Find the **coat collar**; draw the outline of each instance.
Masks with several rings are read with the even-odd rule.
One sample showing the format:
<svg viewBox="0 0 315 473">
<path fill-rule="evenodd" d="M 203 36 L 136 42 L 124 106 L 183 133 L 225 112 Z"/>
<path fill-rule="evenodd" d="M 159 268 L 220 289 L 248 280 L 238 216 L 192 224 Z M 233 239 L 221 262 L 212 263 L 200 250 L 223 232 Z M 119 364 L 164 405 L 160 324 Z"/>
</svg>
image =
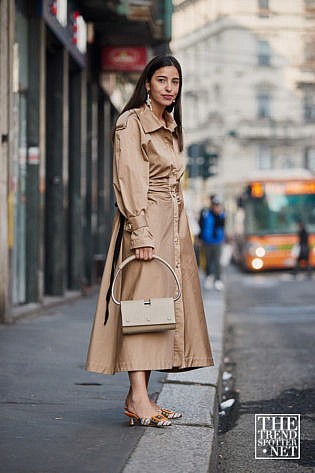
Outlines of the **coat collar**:
<svg viewBox="0 0 315 473">
<path fill-rule="evenodd" d="M 155 131 L 161 128 L 169 129 L 172 133 L 174 131 L 177 125 L 173 117 L 169 112 L 165 111 L 165 114 L 167 126 L 165 127 L 154 114 L 145 103 L 141 108 L 137 109 L 136 112 L 139 118 L 141 124 L 145 132 L 148 133 Z"/>
</svg>

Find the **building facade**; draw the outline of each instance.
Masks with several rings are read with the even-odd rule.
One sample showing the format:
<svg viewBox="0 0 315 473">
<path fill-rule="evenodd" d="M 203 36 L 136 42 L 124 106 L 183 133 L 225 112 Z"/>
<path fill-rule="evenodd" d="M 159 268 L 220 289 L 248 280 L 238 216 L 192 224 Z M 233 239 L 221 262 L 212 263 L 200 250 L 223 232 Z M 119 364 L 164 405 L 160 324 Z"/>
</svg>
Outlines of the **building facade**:
<svg viewBox="0 0 315 473">
<path fill-rule="evenodd" d="M 223 191 L 223 187 L 229 182 L 245 178 L 248 173 L 257 169 L 307 168 L 315 172 L 315 0 L 255 0 L 174 0 L 172 50 L 183 66 L 184 80 L 184 117 L 186 145 L 202 143 L 207 151 L 218 157 L 213 166 L 214 176 L 208 180 L 206 190 Z"/>
<path fill-rule="evenodd" d="M 115 206 L 112 184 L 112 128 L 118 112 L 112 101 L 104 74 L 111 74 L 111 79 L 115 81 L 115 68 L 103 72 L 102 53 L 105 47 L 118 48 L 121 59 L 136 46 L 143 48 L 147 55 L 169 48 L 171 17 L 171 0 L 98 2 L 63 0 L 0 0 L 0 207 L 1 213 L 0 236 L 0 321 L 5 322 L 31 307 L 39 308 L 49 300 L 64 297 L 71 293 L 80 293 L 96 282 L 105 259 Z M 130 74 L 120 65 L 120 82 L 129 82 Z"/>
</svg>

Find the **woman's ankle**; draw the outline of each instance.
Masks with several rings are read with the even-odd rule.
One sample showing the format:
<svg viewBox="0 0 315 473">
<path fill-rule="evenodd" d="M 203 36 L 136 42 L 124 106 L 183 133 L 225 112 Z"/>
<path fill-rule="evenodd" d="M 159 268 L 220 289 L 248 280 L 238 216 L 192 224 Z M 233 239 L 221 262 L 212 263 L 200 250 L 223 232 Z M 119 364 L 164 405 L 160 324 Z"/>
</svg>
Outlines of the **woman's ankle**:
<svg viewBox="0 0 315 473">
<path fill-rule="evenodd" d="M 126 401 L 126 406 L 129 410 L 138 412 L 140 410 L 146 409 L 145 410 L 151 409 L 149 410 L 154 409 L 148 396 L 147 395 L 143 395 L 137 394 L 139 395 L 133 395 L 129 397 Z"/>
<path fill-rule="evenodd" d="M 128 399 L 128 401 L 134 404 L 144 403 L 145 404 L 149 404 L 150 402 L 150 400 L 147 394 L 131 393 L 131 394 Z"/>
</svg>

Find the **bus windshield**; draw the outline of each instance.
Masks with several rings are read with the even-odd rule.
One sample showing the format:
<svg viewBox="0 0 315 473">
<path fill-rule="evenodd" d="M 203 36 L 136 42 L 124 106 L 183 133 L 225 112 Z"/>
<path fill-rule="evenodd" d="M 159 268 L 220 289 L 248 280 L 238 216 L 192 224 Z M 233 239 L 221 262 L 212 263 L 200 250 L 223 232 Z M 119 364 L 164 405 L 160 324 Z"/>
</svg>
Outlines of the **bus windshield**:
<svg viewBox="0 0 315 473">
<path fill-rule="evenodd" d="M 245 204 L 245 229 L 247 234 L 261 235 L 268 234 L 293 234 L 297 232 L 297 221 L 303 221 L 309 233 L 315 233 L 315 194 L 293 194 L 289 195 L 283 194 L 269 194 L 269 193 L 260 198 L 248 198 Z"/>
</svg>

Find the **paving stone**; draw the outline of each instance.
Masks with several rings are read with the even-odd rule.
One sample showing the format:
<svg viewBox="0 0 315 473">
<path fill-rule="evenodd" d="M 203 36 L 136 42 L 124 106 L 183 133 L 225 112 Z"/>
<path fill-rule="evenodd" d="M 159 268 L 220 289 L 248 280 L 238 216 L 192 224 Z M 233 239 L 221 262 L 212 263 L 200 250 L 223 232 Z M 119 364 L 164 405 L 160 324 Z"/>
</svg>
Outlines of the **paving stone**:
<svg viewBox="0 0 315 473">
<path fill-rule="evenodd" d="M 180 420 L 176 421 L 181 423 L 204 426 L 213 426 L 213 421 L 212 417 L 213 411 L 213 406 L 215 402 L 215 388 L 208 386 L 199 385 L 169 384 L 165 384 L 158 398 L 158 404 L 166 408 L 173 409 L 177 411 L 182 412 L 183 416 Z"/>
</svg>

